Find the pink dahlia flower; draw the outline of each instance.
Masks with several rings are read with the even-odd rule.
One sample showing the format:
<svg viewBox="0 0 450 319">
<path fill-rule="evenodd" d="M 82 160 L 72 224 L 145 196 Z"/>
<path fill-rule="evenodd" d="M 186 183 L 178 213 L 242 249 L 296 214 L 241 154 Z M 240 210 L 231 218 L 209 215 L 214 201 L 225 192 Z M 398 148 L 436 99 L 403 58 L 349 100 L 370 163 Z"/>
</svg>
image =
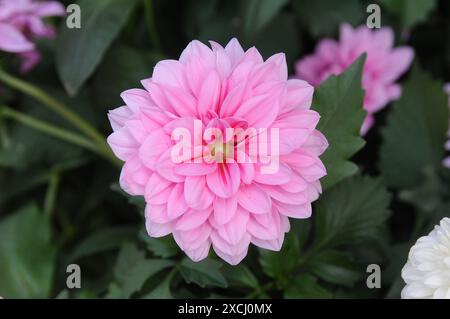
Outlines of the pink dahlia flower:
<svg viewBox="0 0 450 319">
<path fill-rule="evenodd" d="M 52 27 L 44 24 L 43 18 L 53 16 L 61 16 L 65 14 L 64 6 L 58 2 L 54 1 L 18 0 L 0 0 L 0 51 L 17 53 L 22 60 L 21 72 L 27 72 L 36 65 L 40 59 L 40 55 L 32 41 L 36 38 L 44 37 L 49 38 L 54 37 L 55 31 Z"/>
<path fill-rule="evenodd" d="M 448 151 L 450 151 L 450 119 L 449 122 L 449 128 L 448 135 L 449 139 L 445 145 L 445 149 Z M 449 95 L 449 107 L 450 105 L 450 83 L 447 83 L 444 88 L 445 92 Z M 450 156 L 444 160 L 444 166 L 450 168 Z"/>
<path fill-rule="evenodd" d="M 320 178 L 327 172 L 319 157 L 328 146 L 325 137 L 315 129 L 320 115 L 310 109 L 313 92 L 313 87 L 303 80 L 289 79 L 284 54 L 276 54 L 264 61 L 257 49 L 253 47 L 244 52 L 238 41 L 233 39 L 224 47 L 211 41 L 212 48 L 193 40 L 182 53 L 179 60 L 163 60 L 156 64 L 151 78 L 141 81 L 144 88 L 128 90 L 120 94 L 126 105 L 110 111 L 109 118 L 114 132 L 108 138 L 108 142 L 117 157 L 125 161 L 120 178 L 121 187 L 131 195 L 144 195 L 146 202 L 146 227 L 150 236 L 159 237 L 172 233 L 177 244 L 194 262 L 206 258 L 211 246 L 220 257 L 232 265 L 237 264 L 246 256 L 249 244 L 276 251 L 281 249 L 285 233 L 289 231 L 289 218 L 308 218 L 311 214 L 311 202 L 316 200 L 321 192 Z M 179 155 L 179 132 L 189 136 L 187 146 Z M 225 139 L 212 139 L 207 130 L 212 128 L 215 136 L 224 135 Z M 229 130 L 237 136 L 227 136 Z M 254 156 L 254 150 L 259 150 L 258 156 Z M 259 141 L 255 149 L 254 139 Z"/>
<path fill-rule="evenodd" d="M 349 24 L 343 24 L 340 29 L 340 40 L 324 39 L 318 45 L 314 53 L 298 61 L 296 65 L 296 76 L 316 86 L 325 80 L 331 75 L 338 75 L 344 71 L 363 53 L 367 53 L 367 58 L 364 66 L 362 84 L 365 91 L 364 108 L 368 113 L 361 129 L 363 135 L 371 128 L 374 122 L 373 114 L 383 108 L 390 102 L 397 99 L 401 96 L 401 87 L 395 82 L 409 67 L 413 59 L 414 53 L 410 47 L 393 48 L 394 38 L 393 31 L 389 28 L 383 28 L 373 31 L 364 26 L 353 29 Z"/>
</svg>

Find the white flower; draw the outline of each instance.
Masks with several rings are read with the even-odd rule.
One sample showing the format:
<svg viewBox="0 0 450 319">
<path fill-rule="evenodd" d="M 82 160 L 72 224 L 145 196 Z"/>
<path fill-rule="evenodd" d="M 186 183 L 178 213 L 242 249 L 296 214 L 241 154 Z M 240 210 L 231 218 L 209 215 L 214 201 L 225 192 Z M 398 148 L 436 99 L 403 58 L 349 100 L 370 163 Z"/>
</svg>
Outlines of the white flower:
<svg viewBox="0 0 450 319">
<path fill-rule="evenodd" d="M 428 236 L 424 236 L 418 239 L 416 243 L 410 250 L 408 260 L 402 271 L 402 278 L 407 283 L 401 293 L 402 299 L 450 299 L 450 218 L 445 217 L 441 220 L 440 225 L 435 226 L 435 228 Z"/>
</svg>

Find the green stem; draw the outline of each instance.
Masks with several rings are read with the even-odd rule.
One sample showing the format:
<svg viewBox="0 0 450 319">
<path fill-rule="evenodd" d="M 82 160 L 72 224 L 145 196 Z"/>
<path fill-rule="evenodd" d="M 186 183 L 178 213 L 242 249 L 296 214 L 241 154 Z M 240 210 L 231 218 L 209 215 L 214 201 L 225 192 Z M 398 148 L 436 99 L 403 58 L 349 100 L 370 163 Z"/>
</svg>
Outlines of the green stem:
<svg viewBox="0 0 450 319">
<path fill-rule="evenodd" d="M 0 109 L 0 115 L 6 118 L 13 119 L 25 125 L 42 132 L 65 141 L 90 150 L 96 152 L 98 152 L 97 146 L 84 137 L 77 134 L 32 117 L 17 111 L 3 105 Z"/>
<path fill-rule="evenodd" d="M 153 47 L 159 52 L 161 51 L 160 41 L 159 40 L 154 21 L 155 21 L 153 6 L 153 4 L 152 0 L 144 0 L 144 3 L 146 14 L 147 29 L 149 34 L 150 41 Z"/>
<path fill-rule="evenodd" d="M 90 137 L 97 146 L 99 153 L 116 165 L 121 166 L 121 162 L 115 157 L 105 140 L 104 136 L 100 133 L 90 124 L 74 112 L 67 106 L 49 95 L 37 87 L 13 76 L 7 73 L 0 68 L 0 81 L 32 97 L 41 102 L 46 106 L 64 118 L 88 137 Z"/>
<path fill-rule="evenodd" d="M 49 183 L 45 197 L 44 204 L 44 212 L 47 216 L 51 216 L 54 210 L 55 205 L 60 181 L 60 176 L 58 172 L 54 171 L 53 170 L 50 174 Z"/>
</svg>

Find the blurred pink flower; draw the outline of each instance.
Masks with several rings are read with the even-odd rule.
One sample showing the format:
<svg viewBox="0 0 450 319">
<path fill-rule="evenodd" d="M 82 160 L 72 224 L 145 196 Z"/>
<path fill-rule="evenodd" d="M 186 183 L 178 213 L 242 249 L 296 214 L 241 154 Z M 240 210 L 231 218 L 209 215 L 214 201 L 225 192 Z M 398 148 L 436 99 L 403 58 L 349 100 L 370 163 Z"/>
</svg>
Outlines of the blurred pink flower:
<svg viewBox="0 0 450 319">
<path fill-rule="evenodd" d="M 374 122 L 373 114 L 383 108 L 390 102 L 397 99 L 401 96 L 401 86 L 394 82 L 409 68 L 413 59 L 414 53 L 412 48 L 404 46 L 393 49 L 394 39 L 393 31 L 389 28 L 383 28 L 372 31 L 363 25 L 353 29 L 349 24 L 343 24 L 340 29 L 340 40 L 324 39 L 318 45 L 314 53 L 298 61 L 295 67 L 297 77 L 303 79 L 316 86 L 325 80 L 331 75 L 339 75 L 348 67 L 362 54 L 366 51 L 367 55 L 363 73 L 362 85 L 365 90 L 364 108 L 368 113 L 361 129 L 363 135 L 371 128 Z"/>
<path fill-rule="evenodd" d="M 0 50 L 13 53 L 17 53 L 23 61 L 21 68 L 21 72 L 27 72 L 37 64 L 40 59 L 40 55 L 33 42 L 34 39 L 43 37 L 50 38 L 55 37 L 55 30 L 50 26 L 44 25 L 43 18 L 53 16 L 61 16 L 65 14 L 65 10 L 63 5 L 56 1 L 18 0 L 0 0 Z"/>
<path fill-rule="evenodd" d="M 449 121 L 449 128 L 448 135 L 449 139 L 445 145 L 445 149 L 448 151 L 450 151 L 450 118 Z M 445 92 L 449 95 L 449 108 L 450 106 L 450 83 L 447 83 L 444 87 Z M 444 166 L 450 168 L 450 156 L 449 156 L 445 159 L 444 160 Z"/>
<path fill-rule="evenodd" d="M 224 47 L 211 41 L 212 49 L 198 41 L 192 41 L 181 54 L 179 60 L 163 60 L 155 65 L 152 77 L 141 82 L 145 89 L 131 89 L 120 94 L 126 105 L 110 111 L 109 118 L 114 132 L 108 138 L 108 142 L 117 157 L 125 162 L 120 178 L 121 187 L 131 195 L 144 195 L 147 204 L 145 213 L 147 230 L 150 236 L 159 237 L 172 233 L 180 248 L 195 262 L 206 258 L 211 246 L 220 257 L 232 265 L 237 264 L 246 256 L 249 244 L 276 251 L 281 249 L 284 237 L 290 226 L 288 218 L 308 218 L 311 214 L 311 202 L 316 200 L 321 192 L 320 178 L 326 175 L 326 170 L 319 157 L 328 146 L 325 137 L 315 129 L 320 115 L 310 108 L 314 88 L 303 80 L 289 79 L 284 54 L 276 54 L 264 61 L 257 49 L 253 47 L 244 52 L 238 41 L 233 39 Z M 242 138 L 241 142 L 226 139 L 226 144 L 212 144 L 195 130 L 194 121 L 200 122 L 203 128 L 216 128 L 220 131 L 231 128 L 238 130 L 252 128 L 266 130 L 279 129 L 279 144 L 272 137 L 265 142 L 268 150 L 278 146 L 279 156 L 271 152 L 267 157 L 279 160 L 277 170 L 269 174 L 262 174 L 262 161 L 241 163 L 232 155 L 240 143 L 249 144 L 249 137 Z M 213 160 L 209 162 L 202 159 L 197 163 L 192 163 L 193 155 L 176 164 L 173 159 L 174 141 L 171 137 L 174 130 L 181 128 L 190 133 Z M 243 156 L 250 156 L 247 149 Z"/>
</svg>

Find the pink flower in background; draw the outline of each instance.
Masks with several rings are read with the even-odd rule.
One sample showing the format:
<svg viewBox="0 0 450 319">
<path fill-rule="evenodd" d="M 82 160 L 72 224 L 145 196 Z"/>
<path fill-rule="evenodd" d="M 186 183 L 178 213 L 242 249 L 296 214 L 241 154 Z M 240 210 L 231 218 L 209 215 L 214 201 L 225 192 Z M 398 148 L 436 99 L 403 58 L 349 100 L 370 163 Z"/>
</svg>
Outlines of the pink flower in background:
<svg viewBox="0 0 450 319">
<path fill-rule="evenodd" d="M 55 36 L 55 31 L 52 27 L 45 24 L 43 18 L 54 16 L 61 16 L 65 14 L 65 10 L 63 5 L 56 1 L 18 0 L 0 0 L 0 51 L 13 53 L 17 53 L 22 60 L 21 72 L 27 72 L 36 65 L 40 59 L 40 55 L 32 41 L 37 38 L 51 38 Z"/>
<path fill-rule="evenodd" d="M 371 128 L 374 122 L 373 114 L 383 108 L 390 102 L 397 99 L 401 96 L 401 86 L 394 82 L 409 68 L 413 59 L 414 53 L 412 48 L 404 46 L 393 49 L 394 39 L 393 31 L 389 28 L 383 28 L 372 31 L 364 25 L 354 29 L 349 24 L 342 24 L 340 31 L 340 40 L 324 39 L 318 45 L 314 53 L 298 61 L 296 65 L 296 76 L 316 86 L 325 80 L 331 75 L 338 75 L 344 71 L 363 53 L 368 53 L 364 68 L 362 83 L 365 90 L 364 108 L 368 113 L 361 129 L 363 135 Z"/>
<path fill-rule="evenodd" d="M 320 178 L 327 172 L 319 157 L 328 146 L 325 137 L 315 129 L 320 115 L 310 109 L 313 89 L 306 81 L 295 79 L 288 80 L 287 67 L 284 54 L 276 54 L 264 61 L 257 49 L 253 47 L 244 52 L 237 40 L 233 38 L 225 48 L 211 41 L 212 48 L 193 40 L 182 53 L 179 60 L 164 60 L 156 64 L 151 78 L 142 81 L 143 89 L 131 89 L 120 94 L 126 105 L 110 111 L 109 118 L 114 132 L 108 138 L 108 142 L 117 157 L 125 161 L 120 178 L 121 187 L 131 195 L 144 195 L 147 204 L 145 213 L 147 230 L 150 236 L 159 237 L 172 233 L 180 248 L 195 262 L 206 258 L 211 246 L 218 255 L 232 265 L 237 264 L 246 256 L 249 244 L 276 251 L 281 249 L 285 233 L 289 231 L 289 218 L 308 218 L 311 214 L 311 202 L 316 200 L 321 192 Z M 224 145 L 211 144 L 193 128 L 195 122 L 201 121 L 203 128 L 216 128 L 222 131 L 228 128 L 278 129 L 280 143 L 274 143 L 270 137 L 266 142 L 269 151 L 275 145 L 279 152 L 277 170 L 269 175 L 261 173 L 262 163 L 257 161 L 253 163 L 235 161 L 231 154 L 238 144 L 228 139 Z M 192 162 L 193 155 L 178 163 L 173 161 L 172 154 L 175 144 L 171 134 L 177 129 L 184 129 L 206 149 L 213 161 Z M 243 138 L 240 143 L 248 143 L 248 138 Z M 268 157 L 276 157 L 271 152 Z"/>
<path fill-rule="evenodd" d="M 450 118 L 449 121 L 449 128 L 448 135 L 449 139 L 445 145 L 445 149 L 448 151 L 450 151 Z M 450 83 L 447 83 L 444 88 L 445 92 L 449 95 L 449 108 L 450 106 Z M 450 156 L 444 160 L 444 166 L 450 168 Z"/>
</svg>

